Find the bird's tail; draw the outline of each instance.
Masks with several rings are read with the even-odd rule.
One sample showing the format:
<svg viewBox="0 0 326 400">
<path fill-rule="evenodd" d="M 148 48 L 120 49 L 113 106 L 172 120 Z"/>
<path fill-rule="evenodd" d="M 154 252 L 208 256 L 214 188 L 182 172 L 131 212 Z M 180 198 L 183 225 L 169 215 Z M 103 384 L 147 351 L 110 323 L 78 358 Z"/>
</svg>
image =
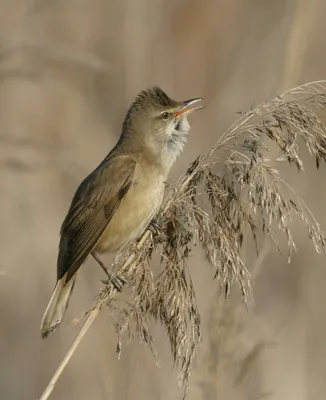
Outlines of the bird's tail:
<svg viewBox="0 0 326 400">
<path fill-rule="evenodd" d="M 65 280 L 65 276 L 58 280 L 57 282 L 51 298 L 44 314 L 41 324 L 41 332 L 42 338 L 46 338 L 50 333 L 52 333 L 61 322 L 67 308 L 68 304 L 74 285 L 75 281 L 75 276 L 66 283 Z"/>
</svg>

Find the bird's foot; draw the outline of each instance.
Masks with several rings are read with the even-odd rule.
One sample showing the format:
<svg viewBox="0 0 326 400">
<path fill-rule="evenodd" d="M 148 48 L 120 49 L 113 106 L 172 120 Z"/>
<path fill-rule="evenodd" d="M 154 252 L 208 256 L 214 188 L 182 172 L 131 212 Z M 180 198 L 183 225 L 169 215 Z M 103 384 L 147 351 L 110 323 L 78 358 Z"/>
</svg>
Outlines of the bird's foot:
<svg viewBox="0 0 326 400">
<path fill-rule="evenodd" d="M 107 285 L 111 282 L 117 291 L 121 292 L 123 288 L 123 285 L 127 283 L 124 279 L 117 275 L 114 275 L 109 272 L 108 269 L 100 259 L 96 252 L 92 252 L 92 255 L 106 274 L 108 278 L 109 279 L 100 281 L 106 285 Z"/>
<path fill-rule="evenodd" d="M 127 281 L 118 275 L 111 275 L 108 280 L 102 280 L 101 282 L 108 286 L 109 283 L 113 283 L 112 284 L 117 291 L 121 292 L 123 288 L 124 284 L 128 283 L 127 282 Z"/>
<path fill-rule="evenodd" d="M 152 233 L 153 235 L 158 236 L 162 234 L 162 228 L 161 226 L 156 219 L 152 219 L 149 224 L 148 228 Z"/>
</svg>

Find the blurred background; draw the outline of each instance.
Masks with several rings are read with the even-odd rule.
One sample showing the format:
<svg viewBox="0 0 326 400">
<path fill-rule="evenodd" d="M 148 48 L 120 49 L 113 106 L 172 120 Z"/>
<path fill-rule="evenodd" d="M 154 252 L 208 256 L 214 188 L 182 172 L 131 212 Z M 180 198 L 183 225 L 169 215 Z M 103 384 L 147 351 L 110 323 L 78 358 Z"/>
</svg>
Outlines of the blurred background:
<svg viewBox="0 0 326 400">
<path fill-rule="evenodd" d="M 325 78 L 326 1 L 322 0 L 231 0 L 0 0 L 0 355 L 0 398 L 4 400 L 38 399 L 80 325 L 71 327 L 71 322 L 91 305 L 100 289 L 102 274 L 91 259 L 87 262 L 80 275 L 63 324 L 48 340 L 42 342 L 39 330 L 40 322 L 55 283 L 57 250 L 59 229 L 77 185 L 102 159 L 117 140 L 126 108 L 140 90 L 154 84 L 161 86 L 173 98 L 205 97 L 206 108 L 191 119 L 193 129 L 186 149 L 174 167 L 172 175 L 175 179 L 197 155 L 210 149 L 220 135 L 237 117 L 236 113 L 301 83 Z M 298 249 L 291 262 L 265 246 L 261 257 L 254 265 L 255 289 L 255 306 L 246 313 L 236 289 L 227 304 L 220 296 L 217 281 L 211 281 L 212 273 L 199 254 L 192 258 L 190 267 L 193 273 L 202 320 L 203 338 L 191 375 L 189 399 L 265 400 L 318 400 L 326 398 L 326 314 L 324 310 L 326 273 L 325 260 L 315 254 L 301 225 L 295 226 Z M 135 340 L 123 348 L 120 362 L 115 356 L 116 337 L 108 311 L 104 309 L 66 369 L 52 395 L 52 400 L 79 399 L 178 399 L 183 396 L 177 385 L 177 372 L 173 367 L 165 334 L 160 325 L 154 328 L 161 369 L 156 367 L 148 349 Z M 284 171 L 285 176 L 304 198 L 326 231 L 326 219 L 324 209 L 326 189 L 325 169 L 315 170 L 313 160 L 308 161 L 306 171 L 302 176 L 293 171 Z"/>
</svg>

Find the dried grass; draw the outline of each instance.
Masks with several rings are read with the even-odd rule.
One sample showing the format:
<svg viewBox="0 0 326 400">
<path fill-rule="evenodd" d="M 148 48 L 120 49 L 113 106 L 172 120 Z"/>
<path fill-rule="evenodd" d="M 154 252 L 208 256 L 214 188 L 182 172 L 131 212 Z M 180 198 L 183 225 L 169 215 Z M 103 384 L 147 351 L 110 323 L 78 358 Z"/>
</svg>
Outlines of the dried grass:
<svg viewBox="0 0 326 400">
<path fill-rule="evenodd" d="M 204 339 L 199 353 L 193 366 L 197 380 L 193 384 L 201 394 L 200 398 L 211 400 L 222 398 L 242 399 L 245 392 L 248 398 L 257 399 L 272 394 L 263 392 L 259 384 L 262 371 L 261 365 L 264 353 L 274 348 L 278 344 L 275 340 L 276 332 L 272 332 L 263 320 L 256 314 L 248 316 L 237 291 L 232 291 L 226 302 L 223 292 L 217 289 L 210 294 L 211 301 L 207 311 Z M 250 271 L 253 281 L 255 281 L 263 269 L 263 265 L 270 250 L 270 243 L 265 241 L 255 262 Z"/>
<path fill-rule="evenodd" d="M 174 361 L 179 371 L 179 378 L 186 395 L 192 362 L 201 337 L 200 330 L 200 318 L 192 278 L 187 266 L 189 256 L 194 246 L 201 247 L 206 259 L 213 269 L 213 276 L 218 278 L 227 298 L 233 283 L 237 283 L 241 289 L 243 299 L 246 304 L 251 296 L 251 278 L 241 256 L 241 248 L 244 238 L 252 236 L 259 254 L 259 236 L 268 237 L 281 250 L 276 238 L 276 229 L 285 234 L 290 256 L 296 246 L 290 228 L 293 216 L 298 217 L 307 228 L 308 236 L 317 252 L 325 253 L 325 238 L 318 223 L 305 203 L 281 177 L 274 165 L 286 161 L 297 167 L 298 171 L 303 170 L 303 162 L 299 151 L 300 143 L 304 144 L 315 159 L 317 167 L 326 159 L 326 128 L 319 115 L 326 107 L 326 81 L 317 81 L 295 88 L 262 104 L 247 112 L 242 113 L 241 118 L 222 135 L 210 152 L 197 158 L 170 191 L 159 216 L 162 233 L 156 236 L 146 231 L 136 246 L 117 256 L 115 266 L 121 277 L 127 280 L 131 287 L 128 301 L 119 302 L 114 288 L 110 285 L 104 288 L 88 317 L 93 320 L 103 305 L 110 307 L 118 334 L 118 353 L 125 333 L 130 337 L 137 335 L 142 342 L 146 343 L 155 355 L 155 348 L 149 324 L 151 320 L 160 321 L 168 336 Z M 161 256 L 160 271 L 156 276 L 150 267 L 152 256 L 157 253 Z M 77 345 L 83 335 L 76 337 Z M 63 363 L 69 362 L 69 356 Z"/>
</svg>

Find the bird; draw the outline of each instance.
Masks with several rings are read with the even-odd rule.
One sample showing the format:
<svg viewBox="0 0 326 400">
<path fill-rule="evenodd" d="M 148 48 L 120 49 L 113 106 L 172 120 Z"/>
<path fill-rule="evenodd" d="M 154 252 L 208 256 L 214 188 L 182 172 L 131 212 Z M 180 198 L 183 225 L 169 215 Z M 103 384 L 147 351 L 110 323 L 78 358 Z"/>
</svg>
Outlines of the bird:
<svg viewBox="0 0 326 400">
<path fill-rule="evenodd" d="M 99 254 L 116 252 L 128 243 L 140 237 L 158 213 L 163 200 L 165 184 L 172 166 L 185 146 L 190 126 L 187 118 L 190 113 L 203 107 L 197 104 L 203 98 L 195 98 L 185 101 L 174 101 L 158 85 L 139 92 L 127 111 L 122 127 L 121 134 L 116 144 L 100 164 L 81 182 L 72 199 L 70 207 L 61 227 L 57 264 L 57 278 L 54 290 L 41 322 L 41 335 L 44 339 L 59 326 L 66 311 L 78 272 L 88 257 L 93 256 L 111 279 L 113 285 L 120 291 L 125 281 L 117 276 L 111 276 L 100 258 Z"/>
</svg>

